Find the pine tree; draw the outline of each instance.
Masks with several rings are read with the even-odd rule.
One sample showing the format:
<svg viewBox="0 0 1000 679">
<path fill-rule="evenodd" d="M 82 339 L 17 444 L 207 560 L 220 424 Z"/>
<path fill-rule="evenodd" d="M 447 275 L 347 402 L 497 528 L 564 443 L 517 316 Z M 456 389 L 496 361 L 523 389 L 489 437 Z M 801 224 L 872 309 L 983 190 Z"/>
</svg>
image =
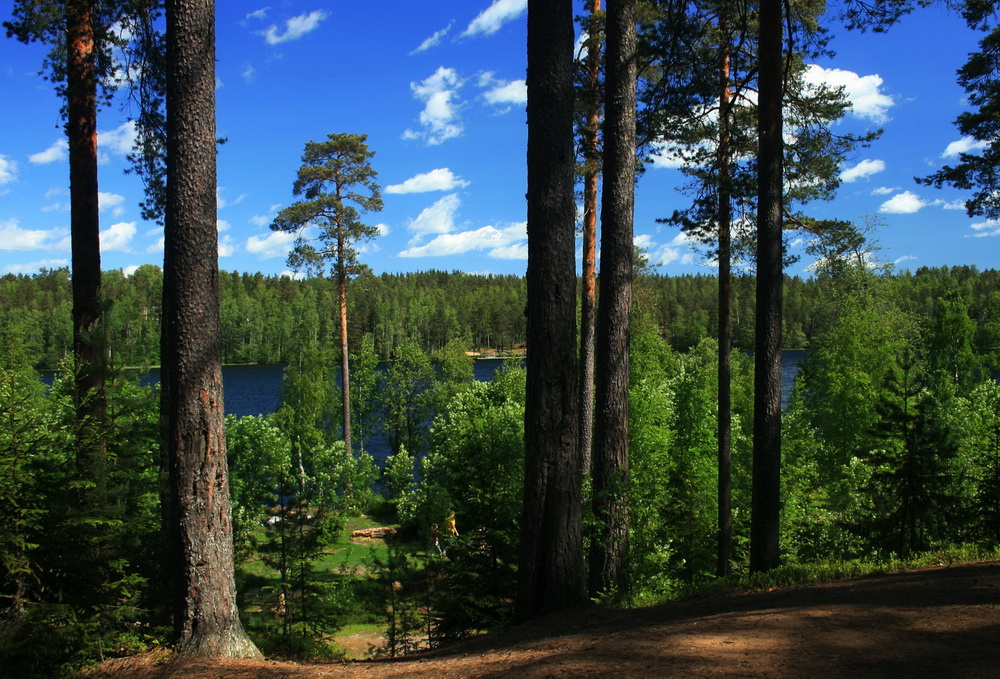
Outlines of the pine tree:
<svg viewBox="0 0 1000 679">
<path fill-rule="evenodd" d="M 298 239 L 287 261 L 293 268 L 321 272 L 328 261 L 337 282 L 341 359 L 343 433 L 347 456 L 352 454 L 350 387 L 347 308 L 347 280 L 359 271 L 356 244 L 377 236 L 378 228 L 361 222 L 361 214 L 382 210 L 380 188 L 376 181 L 377 173 L 369 163 L 375 152 L 368 150 L 366 135 L 329 134 L 326 142 L 307 141 L 292 193 L 303 199 L 280 211 L 270 227 L 275 230 L 298 233 Z M 305 232 L 306 227 L 312 225 L 319 227 L 319 233 L 315 237 Z"/>
</svg>

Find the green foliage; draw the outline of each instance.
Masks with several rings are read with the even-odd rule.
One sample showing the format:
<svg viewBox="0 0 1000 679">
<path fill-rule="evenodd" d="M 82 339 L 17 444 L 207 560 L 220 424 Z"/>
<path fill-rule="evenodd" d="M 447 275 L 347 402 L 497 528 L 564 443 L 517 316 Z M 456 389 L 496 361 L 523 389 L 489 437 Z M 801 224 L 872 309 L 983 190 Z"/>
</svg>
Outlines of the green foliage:
<svg viewBox="0 0 1000 679">
<path fill-rule="evenodd" d="M 432 388 L 436 375 L 429 357 L 413 339 L 405 339 L 397 345 L 383 379 L 381 394 L 381 404 L 384 415 L 383 430 L 392 451 L 396 452 L 403 446 L 414 453 L 419 454 L 425 451 L 428 426 L 434 414 L 434 393 Z"/>
<path fill-rule="evenodd" d="M 279 211 L 271 229 L 297 233 L 296 245 L 288 257 L 289 265 L 297 270 L 302 269 L 320 273 L 327 262 L 331 262 L 333 273 L 342 280 L 355 272 L 357 253 L 355 243 L 373 238 L 378 234 L 377 228 L 363 223 L 360 218 L 364 213 L 382 210 L 380 189 L 376 181 L 377 174 L 369 162 L 375 154 L 367 148 L 367 135 L 329 134 L 327 141 L 306 143 L 297 177 L 293 185 L 293 194 L 303 199 Z M 314 239 L 303 232 L 306 226 L 315 226 L 320 229 Z"/>
</svg>

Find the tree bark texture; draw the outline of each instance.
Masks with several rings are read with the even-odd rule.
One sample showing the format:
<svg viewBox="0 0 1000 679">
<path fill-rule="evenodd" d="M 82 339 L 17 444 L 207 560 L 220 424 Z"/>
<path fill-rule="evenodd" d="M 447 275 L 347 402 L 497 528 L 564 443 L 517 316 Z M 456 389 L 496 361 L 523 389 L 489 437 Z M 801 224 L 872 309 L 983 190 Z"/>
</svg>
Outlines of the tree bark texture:
<svg viewBox="0 0 1000 679">
<path fill-rule="evenodd" d="M 571 0 L 528 0 L 527 206 L 529 251 L 527 273 L 527 371 L 525 429 L 525 480 L 518 595 L 515 614 L 521 621 L 586 602 L 581 523 L 582 503 L 582 473 L 578 445 L 576 338 L 576 299 L 573 98 L 573 9 Z"/>
<path fill-rule="evenodd" d="M 717 433 L 718 453 L 718 514 L 717 575 L 723 577 L 731 574 L 733 554 L 732 521 L 731 426 L 731 314 L 732 308 L 731 245 L 732 207 L 730 184 L 731 162 L 731 138 L 729 129 L 731 109 L 729 33 L 727 29 L 727 4 L 723 3 L 720 14 L 720 32 L 724 41 L 720 67 L 719 146 L 718 168 L 719 174 L 718 201 L 718 262 L 719 266 L 718 317 L 718 411 Z"/>
<path fill-rule="evenodd" d="M 606 27 L 606 84 L 604 138 L 604 173 L 601 220 L 601 301 L 598 313 L 597 346 L 595 444 L 592 465 L 594 508 L 600 526 L 591 543 L 590 562 L 590 594 L 595 595 L 608 592 L 627 592 L 629 433 L 629 396 L 630 322 L 634 253 L 633 230 L 635 165 L 636 60 L 636 0 L 615 0 L 608 5 Z"/>
<path fill-rule="evenodd" d="M 67 128 L 70 174 L 73 343 L 75 366 L 75 405 L 77 424 L 78 471 L 96 485 L 92 494 L 97 502 L 105 487 L 104 455 L 99 430 L 105 418 L 104 367 L 102 344 L 98 327 L 101 319 L 101 271 L 97 138 L 97 90 L 93 0 L 74 0 L 66 3 L 67 75 Z"/>
<path fill-rule="evenodd" d="M 600 97 L 599 91 L 600 83 L 601 42 L 598 37 L 599 27 L 596 17 L 601 8 L 600 0 L 590 0 L 590 19 L 588 48 L 586 66 L 589 86 L 587 120 L 584 130 L 583 150 L 584 164 L 582 287 L 580 321 L 580 439 L 579 444 L 584 475 L 589 474 L 593 439 L 595 360 L 596 263 L 597 204 L 600 163 L 598 148 Z"/>
<path fill-rule="evenodd" d="M 780 408 L 782 295 L 782 213 L 783 145 L 782 135 L 783 41 L 781 0 L 762 0 L 760 6 L 759 39 L 759 179 L 757 242 L 756 333 L 755 344 L 755 393 L 750 565 L 752 571 L 765 571 L 779 566 L 780 463 L 781 457 L 781 412 Z"/>
<path fill-rule="evenodd" d="M 238 617 L 234 576 L 231 511 L 227 468 L 221 369 L 216 204 L 215 45 L 213 0 L 169 0 L 166 5 L 167 29 L 167 208 L 165 218 L 164 299 L 162 410 L 165 418 L 165 448 L 169 478 L 169 502 L 175 631 L 179 653 L 188 656 L 223 658 L 256 657 L 260 654 L 246 635 Z"/>
</svg>

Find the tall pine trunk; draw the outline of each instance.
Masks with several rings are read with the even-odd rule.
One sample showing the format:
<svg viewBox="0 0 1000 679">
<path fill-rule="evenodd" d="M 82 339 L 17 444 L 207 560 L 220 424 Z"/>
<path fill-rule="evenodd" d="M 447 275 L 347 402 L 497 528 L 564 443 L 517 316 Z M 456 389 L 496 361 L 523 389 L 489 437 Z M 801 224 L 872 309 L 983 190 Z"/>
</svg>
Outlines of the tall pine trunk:
<svg viewBox="0 0 1000 679">
<path fill-rule="evenodd" d="M 525 482 L 516 617 L 523 620 L 586 602 L 582 539 L 582 471 L 578 445 L 575 286 L 575 236 L 573 94 L 573 56 L 574 34 L 572 0 L 528 0 L 527 143 L 527 187 L 528 247 L 526 327 L 527 349 L 527 374 L 525 420 Z"/>
<path fill-rule="evenodd" d="M 589 39 L 586 66 L 589 88 L 587 106 L 587 120 L 583 135 L 584 174 L 581 314 L 580 361 L 580 446 L 584 475 L 589 472 L 592 451 L 594 410 L 596 270 L 597 199 L 600 162 L 598 151 L 600 97 L 599 86 L 601 45 L 597 15 L 601 8 L 600 0 L 590 0 Z"/>
<path fill-rule="evenodd" d="M 783 160 L 782 119 L 783 61 L 782 0 L 761 0 L 759 28 L 759 118 L 757 252 L 757 266 L 753 468 L 751 522 L 750 567 L 752 571 L 765 571 L 779 566 L 780 469 L 781 451 L 781 411 L 780 407 L 782 295 L 782 196 Z"/>
<path fill-rule="evenodd" d="M 731 320 L 732 304 L 731 249 L 732 205 L 730 185 L 731 159 L 732 154 L 730 128 L 731 110 L 730 69 L 730 38 L 728 28 L 728 4 L 723 1 L 720 11 L 720 32 L 722 40 L 722 51 L 720 69 L 719 139 L 718 162 L 719 183 L 718 192 L 718 263 L 719 269 L 718 314 L 718 400 L 717 442 L 718 446 L 718 513 L 717 576 L 731 575 L 733 554 L 732 527 L 731 420 Z"/>
<path fill-rule="evenodd" d="M 594 510 L 600 528 L 591 543 L 590 562 L 590 592 L 592 596 L 607 592 L 625 593 L 627 589 L 629 434 L 629 352 L 634 249 L 633 236 L 635 162 L 636 61 L 636 0 L 616 0 L 608 6 L 606 28 L 606 84 L 604 136 L 604 175 L 601 221 L 601 302 L 598 315 L 595 446 L 592 467 Z"/>
<path fill-rule="evenodd" d="M 347 294 L 346 290 L 347 276 L 346 264 L 344 260 L 343 247 L 344 239 L 342 227 L 338 227 L 338 259 L 336 268 L 338 289 L 338 313 L 340 337 L 341 359 L 343 431 L 343 437 L 345 444 L 345 453 L 349 458 L 352 454 L 350 388 L 347 311 Z"/>
<path fill-rule="evenodd" d="M 173 602 L 174 626 L 179 653 L 188 656 L 227 658 L 260 656 L 240 623 L 237 609 L 222 389 L 216 208 L 215 51 L 214 0 L 169 0 L 166 5 L 167 31 L 167 205 L 165 220 L 162 363 L 162 410 L 165 420 L 165 452 L 168 465 L 171 567 L 174 578 Z"/>
<path fill-rule="evenodd" d="M 72 0 L 66 4 L 67 71 L 66 75 L 67 129 L 70 169 L 73 347 L 74 351 L 76 431 L 78 473 L 87 482 L 95 484 L 80 503 L 83 512 L 93 511 L 102 503 L 100 497 L 106 489 L 106 471 L 100 430 L 106 414 L 103 349 L 99 329 L 101 318 L 101 270 L 97 138 L 97 97 L 94 0 Z"/>
</svg>

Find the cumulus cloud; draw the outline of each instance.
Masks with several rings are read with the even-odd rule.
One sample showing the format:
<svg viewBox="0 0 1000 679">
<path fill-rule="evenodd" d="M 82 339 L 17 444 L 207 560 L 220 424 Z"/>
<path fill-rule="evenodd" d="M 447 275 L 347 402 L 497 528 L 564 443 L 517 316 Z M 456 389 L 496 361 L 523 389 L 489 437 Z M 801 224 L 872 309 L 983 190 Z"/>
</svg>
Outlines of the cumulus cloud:
<svg viewBox="0 0 1000 679">
<path fill-rule="evenodd" d="M 28 159 L 30 163 L 38 165 L 50 164 L 67 158 L 68 143 L 66 139 L 60 138 L 55 141 L 52 145 L 43 151 L 29 155 Z"/>
<path fill-rule="evenodd" d="M 17 219 L 0 220 L 0 250 L 13 251 L 25 251 L 50 247 L 53 240 L 61 235 L 55 231 L 35 229 L 22 229 Z"/>
<path fill-rule="evenodd" d="M 439 168 L 428 172 L 422 173 L 410 178 L 399 184 L 390 185 L 385 188 L 385 194 L 400 194 L 419 193 L 437 191 L 447 191 L 468 186 L 469 182 L 453 174 L 449 168 Z"/>
<path fill-rule="evenodd" d="M 917 212 L 929 204 L 918 196 L 910 191 L 905 191 L 894 196 L 880 206 L 879 212 L 887 214 L 911 214 Z"/>
<path fill-rule="evenodd" d="M 270 26 L 267 30 L 262 32 L 268 45 L 275 45 L 299 39 L 317 28 L 321 22 L 327 18 L 328 14 L 325 10 L 316 10 L 307 14 L 304 14 L 285 20 L 283 32 L 275 25 Z"/>
<path fill-rule="evenodd" d="M 0 186 L 14 182 L 17 177 L 17 166 L 16 162 L 7 156 L 0 154 Z"/>
<path fill-rule="evenodd" d="M 987 145 L 985 141 L 976 140 L 970 136 L 966 136 L 949 144 L 941 155 L 942 158 L 957 158 L 961 154 L 984 149 Z"/>
<path fill-rule="evenodd" d="M 457 194 L 448 194 L 426 208 L 415 218 L 409 222 L 408 229 L 416 235 L 417 239 L 426 234 L 442 234 L 452 232 L 455 227 L 455 216 L 462 202 Z"/>
<path fill-rule="evenodd" d="M 497 106 L 501 106 L 526 105 L 527 101 L 526 80 L 520 79 L 504 83 L 498 84 L 487 91 L 482 95 L 485 101 L 490 104 Z"/>
<path fill-rule="evenodd" d="M 658 245 L 651 239 L 643 241 L 637 238 L 637 242 L 645 242 L 642 246 L 649 251 L 649 261 L 651 266 L 663 266 L 676 263 L 686 265 L 695 263 L 696 254 L 691 246 L 693 239 L 683 232 L 677 234 L 669 243 Z"/>
<path fill-rule="evenodd" d="M 100 232 L 100 244 L 102 251 L 112 251 L 129 252 L 129 246 L 137 231 L 135 222 L 119 222 Z"/>
<path fill-rule="evenodd" d="M 250 236 L 247 240 L 245 247 L 247 252 L 258 255 L 262 259 L 268 259 L 286 255 L 291 249 L 297 234 L 280 231 L 275 231 L 265 236 Z"/>
<path fill-rule="evenodd" d="M 154 239 L 153 243 L 146 248 L 146 253 L 162 253 L 164 249 L 164 231 L 163 227 L 156 227 L 146 232 L 146 236 Z"/>
<path fill-rule="evenodd" d="M 3 270 L 3 273 L 18 274 L 29 274 L 37 272 L 44 268 L 47 269 L 55 269 L 69 266 L 70 263 L 68 259 L 50 259 L 16 264 L 6 266 Z"/>
<path fill-rule="evenodd" d="M 129 265 L 121 268 L 122 274 L 127 278 L 134 274 L 140 267 L 140 265 Z"/>
<path fill-rule="evenodd" d="M 899 187 L 877 187 L 871 191 L 871 195 L 888 195 L 895 192 L 899 190 Z"/>
<path fill-rule="evenodd" d="M 861 76 L 853 72 L 835 68 L 827 69 L 812 63 L 807 68 L 804 78 L 805 82 L 814 86 L 823 85 L 832 88 L 843 88 L 846 96 L 851 105 L 851 112 L 857 117 L 879 124 L 889 121 L 888 111 L 895 103 L 894 99 L 880 91 L 885 81 L 877 74 Z"/>
<path fill-rule="evenodd" d="M 442 233 L 423 245 L 412 247 L 400 252 L 398 256 L 408 258 L 457 255 L 473 251 L 486 251 L 489 256 L 504 259 L 519 258 L 521 241 L 526 240 L 526 223 L 521 222 L 501 229 L 488 225 L 478 229 L 454 233 Z"/>
<path fill-rule="evenodd" d="M 411 53 L 411 55 L 426 51 L 440 44 L 442 40 L 452 28 L 454 21 L 452 21 L 444 28 L 436 32 L 431 36 L 427 38 L 416 48 Z"/>
<path fill-rule="evenodd" d="M 971 227 L 975 232 L 971 237 L 981 237 L 1000 236 L 1000 220 L 991 220 L 972 224 Z"/>
<path fill-rule="evenodd" d="M 121 216 L 125 211 L 124 204 L 125 198 L 121 195 L 108 192 L 98 192 L 99 204 L 99 210 L 102 212 L 109 211 L 115 217 Z"/>
<path fill-rule="evenodd" d="M 490 35 L 496 32 L 506 23 L 517 18 L 527 10 L 527 0 L 495 0 L 488 8 L 484 10 L 469 24 L 460 37 L 470 37 L 478 35 Z"/>
<path fill-rule="evenodd" d="M 134 121 L 127 121 L 117 128 L 109 131 L 98 132 L 98 146 L 101 151 L 105 151 L 117 156 L 125 156 L 131 152 L 136 139 L 136 129 Z"/>
<path fill-rule="evenodd" d="M 402 136 L 406 139 L 424 139 L 428 145 L 437 145 L 448 139 L 459 136 L 463 130 L 458 111 L 459 107 L 455 100 L 459 89 L 463 83 L 455 70 L 451 68 L 439 67 L 436 72 L 423 81 L 410 83 L 414 97 L 426 104 L 418 119 L 423 129 L 417 130 L 407 129 Z"/>
<path fill-rule="evenodd" d="M 274 219 L 281 205 L 282 204 L 273 204 L 268 209 L 267 214 L 261 215 L 254 215 L 248 220 L 253 224 L 259 227 L 268 227 Z"/>
<path fill-rule="evenodd" d="M 840 177 L 841 181 L 847 183 L 851 183 L 863 178 L 867 178 L 878 173 L 883 172 L 886 168 L 885 162 L 881 160 L 864 159 L 856 165 L 841 172 Z"/>
</svg>

